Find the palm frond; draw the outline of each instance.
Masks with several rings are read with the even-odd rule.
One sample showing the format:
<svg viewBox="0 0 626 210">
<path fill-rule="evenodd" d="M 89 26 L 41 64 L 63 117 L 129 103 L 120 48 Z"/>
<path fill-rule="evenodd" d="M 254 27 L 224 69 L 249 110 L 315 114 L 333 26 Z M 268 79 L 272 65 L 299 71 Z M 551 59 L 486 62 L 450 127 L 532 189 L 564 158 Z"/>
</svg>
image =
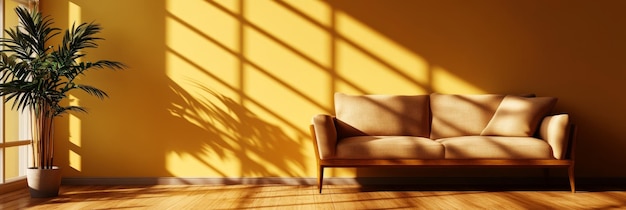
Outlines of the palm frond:
<svg viewBox="0 0 626 210">
<path fill-rule="evenodd" d="M 120 70 L 126 67 L 123 63 L 115 61 L 105 60 L 100 60 L 93 63 L 91 63 L 91 67 L 103 69 L 105 68 L 113 70 Z"/>
<path fill-rule="evenodd" d="M 76 87 L 77 87 L 90 95 L 92 95 L 97 97 L 100 99 L 104 99 L 105 97 L 109 97 L 107 93 L 104 91 L 95 87 L 87 85 L 76 85 Z"/>
<path fill-rule="evenodd" d="M 19 80 L 15 80 L 10 82 L 0 84 L 0 96 L 4 96 L 4 102 L 13 101 L 12 106 L 13 109 L 22 110 L 26 110 L 30 108 L 38 102 L 37 97 L 38 94 L 36 85 L 31 82 L 28 82 Z"/>
<path fill-rule="evenodd" d="M 78 106 L 67 106 L 63 107 L 59 106 L 60 107 L 56 107 L 55 111 L 54 116 L 57 116 L 61 114 L 69 111 L 80 112 L 87 113 L 87 111 L 84 107 Z"/>
<path fill-rule="evenodd" d="M 57 34 L 58 34 L 59 28 L 52 27 L 53 23 L 54 23 L 51 18 L 47 16 L 43 16 L 38 12 L 30 12 L 27 8 L 18 7 L 16 10 L 19 20 L 22 25 L 21 29 L 23 29 L 28 36 L 22 36 L 24 42 L 21 44 L 28 44 L 29 47 L 34 50 L 36 55 L 41 55 L 45 53 L 49 48 L 45 47 L 46 42 Z M 24 35 L 20 30 L 15 31 L 19 34 Z"/>
<path fill-rule="evenodd" d="M 57 51 L 64 57 L 68 59 L 65 64 L 68 65 L 71 63 L 68 61 L 74 61 L 79 58 L 83 56 L 80 51 L 87 48 L 94 48 L 98 47 L 97 40 L 101 40 L 104 38 L 96 37 L 95 38 L 95 34 L 99 33 L 102 29 L 99 24 L 91 23 L 83 23 L 77 26 L 72 25 L 71 29 L 66 31 L 63 40 L 63 44 Z"/>
</svg>

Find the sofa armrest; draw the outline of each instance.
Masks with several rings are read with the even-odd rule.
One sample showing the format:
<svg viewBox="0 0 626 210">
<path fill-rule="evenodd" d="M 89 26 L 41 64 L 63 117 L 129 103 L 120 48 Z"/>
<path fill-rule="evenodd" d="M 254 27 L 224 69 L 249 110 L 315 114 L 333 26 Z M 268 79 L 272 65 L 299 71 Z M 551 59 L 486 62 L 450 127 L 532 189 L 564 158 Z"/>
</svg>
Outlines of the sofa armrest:
<svg viewBox="0 0 626 210">
<path fill-rule="evenodd" d="M 329 115 L 321 114 L 313 117 L 312 122 L 313 126 L 312 130 L 316 148 L 318 154 L 319 159 L 325 159 L 333 156 L 335 153 L 337 141 L 337 133 L 334 121 L 334 117 Z"/>
<path fill-rule="evenodd" d="M 570 137 L 569 135 L 570 133 L 569 128 L 570 130 L 569 114 L 559 114 L 557 115 L 547 116 L 542 120 L 540 128 L 540 137 L 545 140 L 546 140 L 553 150 L 553 154 L 554 158 L 559 159 L 565 159 L 565 154 L 566 156 Z"/>
</svg>

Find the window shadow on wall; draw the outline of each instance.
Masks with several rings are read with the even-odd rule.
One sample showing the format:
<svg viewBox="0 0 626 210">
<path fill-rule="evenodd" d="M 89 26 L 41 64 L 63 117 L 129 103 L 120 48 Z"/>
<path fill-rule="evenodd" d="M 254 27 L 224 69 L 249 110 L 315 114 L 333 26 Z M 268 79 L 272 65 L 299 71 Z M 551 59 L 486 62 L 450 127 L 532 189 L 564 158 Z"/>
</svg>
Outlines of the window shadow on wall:
<svg viewBox="0 0 626 210">
<path fill-rule="evenodd" d="M 80 132 L 61 136 L 80 135 L 81 144 L 69 143 L 62 148 L 76 152 L 84 167 L 69 174 L 87 176 L 175 176 L 194 175 L 257 177 L 287 176 L 300 177 L 311 173 L 314 159 L 307 127 L 310 117 L 320 112 L 333 114 L 333 94 L 337 91 L 365 94 L 391 93 L 396 90 L 418 94 L 451 90 L 445 88 L 456 84 L 437 79 L 436 66 L 480 91 L 498 93 L 531 93 L 561 97 L 559 109 L 586 112 L 585 106 L 573 105 L 577 100 L 568 88 L 554 88 L 553 80 L 562 76 L 562 72 L 548 72 L 543 66 L 551 62 L 533 52 L 544 52 L 542 46 L 535 43 L 539 29 L 549 29 L 549 25 L 533 26 L 510 24 L 506 20 L 527 24 L 539 23 L 541 18 L 528 21 L 519 20 L 507 13 L 515 10 L 497 10 L 510 4 L 480 5 L 474 10 L 467 10 L 463 0 L 452 3 L 400 1 L 385 2 L 379 1 L 321 1 L 330 11 L 325 22 L 309 15 L 310 11 L 296 6 L 296 1 L 226 1 L 191 0 L 182 4 L 177 1 L 101 1 L 73 0 L 82 10 L 82 18 L 86 21 L 95 20 L 103 24 L 106 40 L 101 50 L 92 54 L 125 62 L 130 68 L 125 72 L 99 73 L 94 85 L 108 91 L 113 97 L 104 103 L 78 95 L 78 101 L 95 111 L 87 115 L 77 115 Z M 300 45 L 299 34 L 289 27 L 300 27 L 322 35 L 325 50 L 320 54 Z M 299 21 L 297 25 L 285 27 L 282 20 L 264 22 L 251 18 L 252 4 L 265 4 L 279 13 L 260 15 L 254 17 L 287 17 Z M 386 57 L 393 52 L 364 40 L 363 36 L 377 36 L 388 41 L 412 61 L 405 63 L 395 63 L 401 59 Z M 343 28 L 351 24 L 372 30 L 362 35 Z M 596 133 L 606 133 L 601 139 L 619 139 L 613 130 L 599 128 Z M 588 112 L 577 119 L 600 125 Z M 300 85 L 316 78 L 328 78 L 315 85 Z M 290 73 L 282 63 L 299 63 Z M 551 43 L 558 33 L 554 33 L 540 43 Z M 358 171 L 359 175 L 381 174 L 376 171 Z M 610 147 L 611 143 L 604 141 L 597 144 L 599 148 Z M 264 54 L 270 47 L 278 56 Z M 284 31 L 276 31 L 274 25 L 284 26 Z M 581 132 L 581 136 L 596 136 L 589 132 Z M 382 74 L 361 80 L 362 76 Z M 188 7 L 180 10 L 172 9 L 182 5 Z M 302 109 L 311 113 L 290 112 Z M 290 102 L 290 106 L 283 106 L 282 100 Z M 587 153 L 587 159 L 592 160 L 592 153 Z M 550 63 L 549 68 L 562 67 Z M 538 31 L 527 32 L 529 27 Z M 236 6 L 222 4 L 229 2 Z"/>
</svg>

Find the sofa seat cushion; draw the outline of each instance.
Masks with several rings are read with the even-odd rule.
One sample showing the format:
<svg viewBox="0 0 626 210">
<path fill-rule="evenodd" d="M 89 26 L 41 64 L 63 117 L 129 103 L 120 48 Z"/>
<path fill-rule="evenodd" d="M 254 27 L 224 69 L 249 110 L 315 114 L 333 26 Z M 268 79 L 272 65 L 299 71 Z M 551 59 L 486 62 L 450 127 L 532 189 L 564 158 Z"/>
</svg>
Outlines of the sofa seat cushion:
<svg viewBox="0 0 626 210">
<path fill-rule="evenodd" d="M 358 136 L 356 137 L 350 137 L 339 140 L 337 145 L 336 156 L 337 159 L 444 159 L 444 147 L 439 143 L 427 138 L 407 136 Z"/>
<path fill-rule="evenodd" d="M 440 143 L 445 147 L 445 158 L 448 159 L 554 159 L 550 145 L 546 141 L 531 137 L 513 137 L 491 136 L 465 136 L 461 137 L 454 137 L 435 140 Z"/>
</svg>

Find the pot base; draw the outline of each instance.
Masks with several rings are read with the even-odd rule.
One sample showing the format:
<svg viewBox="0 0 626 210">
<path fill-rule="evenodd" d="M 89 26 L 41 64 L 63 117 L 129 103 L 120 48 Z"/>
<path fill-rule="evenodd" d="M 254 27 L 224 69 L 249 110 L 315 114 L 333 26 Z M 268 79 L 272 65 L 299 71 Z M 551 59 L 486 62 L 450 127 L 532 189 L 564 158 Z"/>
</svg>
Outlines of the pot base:
<svg viewBox="0 0 626 210">
<path fill-rule="evenodd" d="M 61 172 L 59 168 L 55 166 L 51 169 L 27 168 L 27 180 L 31 197 L 34 198 L 43 198 L 54 197 L 58 196 L 60 186 L 61 182 Z"/>
</svg>

